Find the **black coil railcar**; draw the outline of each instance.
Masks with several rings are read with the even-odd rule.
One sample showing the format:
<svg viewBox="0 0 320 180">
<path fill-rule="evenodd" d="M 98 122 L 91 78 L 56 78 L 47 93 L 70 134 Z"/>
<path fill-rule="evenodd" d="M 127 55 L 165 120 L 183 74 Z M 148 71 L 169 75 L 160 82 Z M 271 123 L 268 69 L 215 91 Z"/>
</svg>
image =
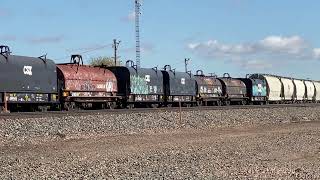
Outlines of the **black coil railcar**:
<svg viewBox="0 0 320 180">
<path fill-rule="evenodd" d="M 156 68 L 141 68 L 136 66 L 132 60 L 126 62 L 126 67 L 121 66 L 113 67 L 105 67 L 112 71 L 115 75 L 117 79 L 118 85 L 118 95 L 125 97 L 121 103 L 121 104 L 130 107 L 128 108 L 132 108 L 135 106 L 141 106 L 158 107 L 164 104 L 164 99 L 163 75 L 161 71 Z"/>
<path fill-rule="evenodd" d="M 37 110 L 34 108 L 41 108 L 42 111 L 48 107 L 46 106 L 52 105 L 58 103 L 57 92 L 57 78 L 56 67 L 55 63 L 51 60 L 45 58 L 45 56 L 37 58 L 21 56 L 11 55 L 9 47 L 5 46 L 0 46 L 1 51 L 0 58 L 0 101 L 2 106 L 8 106 L 9 110 L 14 110 L 24 108 L 28 108 L 28 110 Z"/>
<path fill-rule="evenodd" d="M 222 102 L 222 96 L 223 94 L 222 89 L 223 89 L 221 81 L 219 79 L 218 80 L 216 75 L 205 76 L 202 70 L 198 70 L 195 75 L 197 92 L 197 99 L 198 105 L 216 105 L 221 106 Z"/>
<path fill-rule="evenodd" d="M 196 104 L 196 94 L 197 96 L 196 87 L 196 82 L 194 77 L 191 73 L 185 72 L 176 72 L 175 70 L 171 69 L 171 65 L 165 65 L 163 72 L 162 70 L 164 81 L 165 97 L 166 103 L 168 106 L 175 105 L 179 104 L 179 102 L 183 103 L 183 105 L 189 106 L 194 104 L 195 102 Z"/>
</svg>

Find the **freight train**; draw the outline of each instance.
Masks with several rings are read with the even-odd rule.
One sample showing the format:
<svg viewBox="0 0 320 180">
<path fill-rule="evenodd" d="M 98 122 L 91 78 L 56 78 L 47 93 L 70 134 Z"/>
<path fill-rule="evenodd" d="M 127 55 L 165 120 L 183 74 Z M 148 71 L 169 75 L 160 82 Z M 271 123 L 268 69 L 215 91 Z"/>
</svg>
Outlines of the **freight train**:
<svg viewBox="0 0 320 180">
<path fill-rule="evenodd" d="M 103 65 L 99 66 L 93 66 L 83 65 L 82 55 L 72 55 L 69 63 L 61 64 L 55 64 L 53 60 L 47 59 L 45 55 L 38 58 L 12 55 L 8 46 L 0 46 L 0 105 L 4 110 L 15 111 L 25 110 L 30 111 L 62 110 L 120 108 L 150 107 L 152 108 L 176 106 L 180 104 L 184 106 L 216 106 L 237 104 L 242 105 L 250 104 L 289 103 L 316 103 L 320 101 L 320 82 L 316 81 L 290 78 L 266 74 L 256 74 L 248 75 L 244 78 L 232 78 L 227 72 L 221 77 L 211 75 L 207 76 L 199 69 L 194 76 L 189 72 L 179 72 L 167 65 L 163 69 L 153 68 L 141 68 L 136 66 L 133 61 L 127 61 L 126 66 L 107 67 Z"/>
</svg>

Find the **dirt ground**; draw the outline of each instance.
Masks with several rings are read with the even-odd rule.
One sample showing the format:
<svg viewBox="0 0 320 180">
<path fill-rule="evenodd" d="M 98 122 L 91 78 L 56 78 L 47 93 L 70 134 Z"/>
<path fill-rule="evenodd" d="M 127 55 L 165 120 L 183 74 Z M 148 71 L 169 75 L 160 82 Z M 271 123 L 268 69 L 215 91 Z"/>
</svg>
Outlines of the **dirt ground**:
<svg viewBox="0 0 320 180">
<path fill-rule="evenodd" d="M 0 179 L 126 179 L 130 178 L 137 179 L 266 179 L 320 179 L 320 122 L 302 122 L 245 128 L 196 130 L 192 129 L 184 129 L 163 134 L 152 134 L 90 137 L 78 139 L 62 139 L 58 141 L 35 145 L 28 144 L 21 146 L 12 145 L 8 146 L 0 146 Z"/>
</svg>

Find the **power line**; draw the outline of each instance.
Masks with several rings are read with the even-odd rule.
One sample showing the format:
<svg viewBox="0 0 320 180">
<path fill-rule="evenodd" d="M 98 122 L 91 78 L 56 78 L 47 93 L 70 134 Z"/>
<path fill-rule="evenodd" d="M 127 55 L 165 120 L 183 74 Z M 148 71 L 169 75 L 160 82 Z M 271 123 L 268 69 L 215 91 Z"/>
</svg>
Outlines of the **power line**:
<svg viewBox="0 0 320 180">
<path fill-rule="evenodd" d="M 84 54 L 95 51 L 103 49 L 107 47 L 110 47 L 112 45 L 110 44 L 106 45 L 105 45 L 95 48 L 81 52 L 80 53 L 80 54 Z"/>
<path fill-rule="evenodd" d="M 99 50 L 112 46 L 112 44 L 106 44 L 108 45 L 103 45 L 95 48 L 91 48 L 87 50 L 80 52 L 74 53 L 70 53 L 73 54 L 81 54 L 81 55 L 85 54 Z M 70 56 L 66 56 L 61 58 L 56 59 L 56 60 L 60 61 L 58 60 L 63 60 L 69 58 L 70 58 Z"/>
</svg>

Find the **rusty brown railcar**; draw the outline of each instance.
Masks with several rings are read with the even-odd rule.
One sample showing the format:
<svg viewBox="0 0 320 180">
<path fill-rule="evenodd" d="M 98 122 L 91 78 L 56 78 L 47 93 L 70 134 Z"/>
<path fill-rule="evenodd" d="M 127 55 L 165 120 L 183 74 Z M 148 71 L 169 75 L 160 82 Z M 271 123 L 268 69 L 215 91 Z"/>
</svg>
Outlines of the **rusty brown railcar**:
<svg viewBox="0 0 320 180">
<path fill-rule="evenodd" d="M 247 104 L 249 96 L 248 98 L 247 93 L 247 88 L 245 83 L 239 79 L 232 78 L 228 73 L 225 73 L 222 78 L 217 78 L 222 82 L 223 88 L 223 95 L 225 99 L 224 101 L 225 105 L 230 105 L 231 102 L 235 102 L 243 105 Z"/>
<path fill-rule="evenodd" d="M 60 99 L 65 109 L 69 110 L 76 108 L 89 108 L 97 106 L 104 108 L 108 107 L 111 108 L 115 108 L 117 102 L 120 97 L 116 95 L 118 91 L 117 84 L 117 80 L 114 74 L 110 71 L 106 69 L 102 68 L 83 65 L 82 61 L 82 57 L 79 55 L 73 55 L 71 58 L 71 63 L 57 65 L 58 84 Z"/>
<path fill-rule="evenodd" d="M 216 76 L 211 76 L 213 75 L 208 76 L 204 75 L 203 71 L 202 70 L 198 70 L 196 73 L 195 77 L 197 85 L 197 99 L 198 105 L 216 105 L 220 106 L 223 98 L 222 84 L 220 80 L 216 78 L 218 77 Z"/>
</svg>

